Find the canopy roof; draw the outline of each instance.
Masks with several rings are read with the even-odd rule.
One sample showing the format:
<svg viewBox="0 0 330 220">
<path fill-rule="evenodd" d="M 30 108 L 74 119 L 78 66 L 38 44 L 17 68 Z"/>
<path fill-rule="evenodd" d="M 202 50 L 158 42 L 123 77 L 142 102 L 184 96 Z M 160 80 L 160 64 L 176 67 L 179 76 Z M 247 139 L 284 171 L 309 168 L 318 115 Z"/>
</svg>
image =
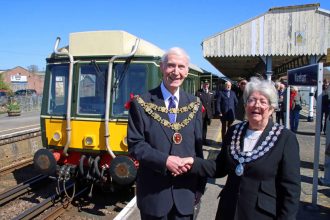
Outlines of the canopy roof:
<svg viewBox="0 0 330 220">
<path fill-rule="evenodd" d="M 272 66 L 275 76 L 285 73 L 288 68 L 300 66 L 308 64 L 311 56 L 315 56 L 318 62 L 324 62 L 327 54 L 327 50 L 330 46 L 330 11 L 326 10 L 320 8 L 320 4 L 309 4 L 303 5 L 271 8 L 265 13 L 242 23 L 225 31 L 216 34 L 206 39 L 202 42 L 203 52 L 203 56 L 223 74 L 231 78 L 245 77 L 247 78 L 257 73 L 261 74 L 265 73 L 265 59 L 268 55 L 272 57 Z"/>
</svg>

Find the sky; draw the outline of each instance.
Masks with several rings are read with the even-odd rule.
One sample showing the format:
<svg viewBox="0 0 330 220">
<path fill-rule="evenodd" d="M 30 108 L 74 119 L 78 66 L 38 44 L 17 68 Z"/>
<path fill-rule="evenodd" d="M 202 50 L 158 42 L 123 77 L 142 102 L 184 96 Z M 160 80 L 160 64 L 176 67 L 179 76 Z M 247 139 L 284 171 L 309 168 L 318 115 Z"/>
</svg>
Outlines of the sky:
<svg viewBox="0 0 330 220">
<path fill-rule="evenodd" d="M 270 8 L 295 5 L 319 3 L 323 9 L 330 10 L 330 0 L 238 0 L 234 1 L 222 0 L 162 0 L 157 1 L 151 0 L 58 0 L 54 1 L 36 0 L 2 0 L 0 18 L 0 71 L 20 66 L 25 68 L 31 65 L 37 65 L 40 70 L 44 70 L 46 65 L 45 58 L 53 52 L 56 37 L 61 37 L 60 47 L 68 45 L 69 33 L 76 32 L 106 30 L 123 30 L 152 43 L 165 50 L 175 46 L 185 49 L 189 55 L 192 63 L 212 73 L 220 74 L 203 56 L 201 44 L 203 40 L 217 33 L 222 32 L 247 20 L 267 12 Z"/>
</svg>

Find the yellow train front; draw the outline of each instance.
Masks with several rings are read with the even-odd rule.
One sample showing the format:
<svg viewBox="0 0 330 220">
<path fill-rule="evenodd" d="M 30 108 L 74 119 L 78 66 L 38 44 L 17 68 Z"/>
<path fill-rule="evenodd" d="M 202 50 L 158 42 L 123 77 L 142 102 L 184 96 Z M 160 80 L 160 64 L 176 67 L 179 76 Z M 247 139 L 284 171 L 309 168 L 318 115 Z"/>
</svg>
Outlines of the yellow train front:
<svg viewBox="0 0 330 220">
<path fill-rule="evenodd" d="M 58 50 L 60 39 L 56 40 L 54 51 L 47 60 L 41 117 L 42 140 L 44 148 L 36 152 L 34 158 L 34 165 L 42 173 L 56 177 L 59 181 L 82 180 L 93 183 L 97 182 L 111 186 L 129 186 L 134 183 L 137 171 L 138 162 L 128 156 L 127 137 L 127 128 L 129 104 L 133 95 L 141 94 L 159 85 L 161 81 L 161 73 L 159 69 L 159 62 L 164 51 L 152 44 L 123 31 L 98 31 L 94 32 L 83 32 L 70 34 L 69 45 Z M 189 76 L 185 82 L 184 89 L 193 94 L 200 87 L 199 76 L 202 72 L 198 67 L 191 67 Z"/>
</svg>

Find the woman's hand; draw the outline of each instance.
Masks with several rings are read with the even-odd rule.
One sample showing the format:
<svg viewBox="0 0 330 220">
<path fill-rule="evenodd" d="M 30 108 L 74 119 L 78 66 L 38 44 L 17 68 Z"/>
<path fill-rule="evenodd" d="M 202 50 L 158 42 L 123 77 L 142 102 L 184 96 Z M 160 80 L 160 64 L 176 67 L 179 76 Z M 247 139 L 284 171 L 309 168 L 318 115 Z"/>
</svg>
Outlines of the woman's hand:
<svg viewBox="0 0 330 220">
<path fill-rule="evenodd" d="M 172 172 L 172 175 L 175 176 L 186 173 L 187 172 L 190 170 L 194 162 L 194 158 L 192 157 L 186 157 L 184 158 L 180 158 L 179 157 L 180 161 L 178 166 L 174 172 Z"/>
</svg>

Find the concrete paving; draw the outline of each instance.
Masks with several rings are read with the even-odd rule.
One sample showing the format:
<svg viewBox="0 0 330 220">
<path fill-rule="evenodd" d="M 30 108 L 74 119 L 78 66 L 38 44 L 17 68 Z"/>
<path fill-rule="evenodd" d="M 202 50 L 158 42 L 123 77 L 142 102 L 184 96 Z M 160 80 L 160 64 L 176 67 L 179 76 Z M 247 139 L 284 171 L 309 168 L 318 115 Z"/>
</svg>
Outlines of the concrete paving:
<svg viewBox="0 0 330 220">
<path fill-rule="evenodd" d="M 307 220 L 330 220 L 330 187 L 327 186 L 317 185 L 317 202 L 314 206 L 312 203 L 313 187 L 313 168 L 314 154 L 315 138 L 320 138 L 320 160 L 318 172 L 318 177 L 324 177 L 324 173 L 323 169 L 325 154 L 325 136 L 321 134 L 321 137 L 315 137 L 315 119 L 312 123 L 307 121 L 307 111 L 302 109 L 300 122 L 297 134 L 296 133 L 300 146 L 301 168 L 301 176 L 302 180 L 301 184 L 302 188 L 300 200 L 300 208 L 296 219 Z M 201 200 L 200 206 L 196 211 L 195 219 L 199 220 L 214 219 L 219 201 L 218 196 L 225 183 L 226 178 L 222 178 L 220 179 L 209 179 L 207 184 L 205 193 Z M 209 146 L 204 146 L 205 158 L 215 158 L 220 149 L 220 123 L 219 119 L 213 119 L 211 124 L 209 127 L 207 137 L 209 140 Z M 139 211 L 135 204 L 130 203 L 130 208 L 127 208 L 116 220 L 123 219 L 140 219 Z"/>
<path fill-rule="evenodd" d="M 16 116 L 10 117 L 5 113 L 4 114 L 0 114 L 0 136 L 9 134 L 23 130 L 31 129 L 40 127 L 40 111 L 34 111 L 30 112 L 22 112 L 20 116 Z"/>
</svg>

